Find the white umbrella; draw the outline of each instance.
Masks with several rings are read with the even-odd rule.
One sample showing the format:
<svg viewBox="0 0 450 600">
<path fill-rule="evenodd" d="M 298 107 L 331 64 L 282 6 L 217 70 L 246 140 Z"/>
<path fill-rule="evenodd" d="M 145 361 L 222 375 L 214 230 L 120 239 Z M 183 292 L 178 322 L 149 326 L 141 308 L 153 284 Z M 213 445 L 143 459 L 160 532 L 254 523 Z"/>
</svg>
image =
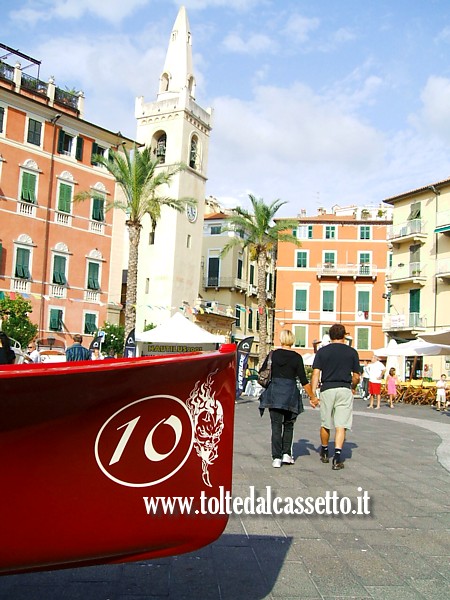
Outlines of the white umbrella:
<svg viewBox="0 0 450 600">
<path fill-rule="evenodd" d="M 441 344 L 446 345 L 450 345 L 450 329 L 443 330 L 426 333 L 421 335 L 420 339 L 430 343 Z"/>
<path fill-rule="evenodd" d="M 450 345 L 434 344 L 426 342 L 422 340 L 412 340 L 405 343 L 397 344 L 396 347 L 389 348 L 389 347 L 374 350 L 374 355 L 384 357 L 393 356 L 427 356 L 446 355 L 450 355 Z"/>
<path fill-rule="evenodd" d="M 309 353 L 308 354 L 302 355 L 302 357 L 304 365 L 308 366 L 312 366 L 315 356 L 315 354 Z"/>
</svg>

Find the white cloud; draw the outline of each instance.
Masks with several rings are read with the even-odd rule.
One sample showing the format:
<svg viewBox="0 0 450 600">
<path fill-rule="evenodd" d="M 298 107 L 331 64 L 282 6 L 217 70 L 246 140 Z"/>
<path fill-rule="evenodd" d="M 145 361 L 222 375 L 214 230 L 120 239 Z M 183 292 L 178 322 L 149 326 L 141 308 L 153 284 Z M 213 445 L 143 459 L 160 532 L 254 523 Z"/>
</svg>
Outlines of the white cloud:
<svg viewBox="0 0 450 600">
<path fill-rule="evenodd" d="M 418 114 L 411 117 L 411 122 L 417 126 L 422 132 L 431 134 L 450 142 L 450 79 L 444 77 L 430 76 L 420 96 L 422 103 L 422 108 Z"/>
<path fill-rule="evenodd" d="M 320 20 L 317 18 L 307 18 L 297 14 L 289 17 L 289 21 L 283 30 L 289 37 L 297 42 L 302 43 L 308 41 L 311 32 L 312 32 L 318 28 L 320 24 Z"/>
<path fill-rule="evenodd" d="M 147 5 L 149 0 L 108 0 L 107 4 L 90 0 L 40 0 L 20 9 L 11 11 L 9 15 L 12 21 L 19 25 L 25 26 L 34 25 L 40 21 L 49 21 L 56 18 L 67 20 L 73 19 L 78 20 L 84 16 L 90 14 L 95 16 L 103 20 L 116 24 L 120 23 L 123 19 L 131 14 L 138 8 Z"/>
<path fill-rule="evenodd" d="M 224 48 L 230 52 L 248 54 L 254 55 L 266 52 L 272 52 L 276 50 L 276 43 L 264 34 L 250 34 L 244 39 L 236 33 L 231 33 L 225 37 L 223 44 Z"/>
<path fill-rule="evenodd" d="M 174 0 L 174 4 L 178 5 L 182 4 L 189 10 L 201 9 L 226 7 L 228 9 L 235 10 L 243 12 L 248 11 L 257 6 L 271 4 L 266 0 L 183 0 Z"/>
</svg>

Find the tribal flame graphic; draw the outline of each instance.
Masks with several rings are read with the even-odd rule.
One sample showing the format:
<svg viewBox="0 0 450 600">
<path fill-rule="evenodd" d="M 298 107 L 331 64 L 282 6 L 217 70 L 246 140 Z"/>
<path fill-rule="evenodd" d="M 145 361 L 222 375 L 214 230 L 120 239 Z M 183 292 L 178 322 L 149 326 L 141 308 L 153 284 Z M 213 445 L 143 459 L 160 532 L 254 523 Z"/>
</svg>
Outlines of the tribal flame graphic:
<svg viewBox="0 0 450 600">
<path fill-rule="evenodd" d="M 216 399 L 212 390 L 212 379 L 216 371 L 208 375 L 206 382 L 201 385 L 198 380 L 186 403 L 194 424 L 194 447 L 198 455 L 202 461 L 202 479 L 207 486 L 212 487 L 210 481 L 208 468 L 218 456 L 218 446 L 224 426 L 223 415 L 223 409 L 220 401 Z"/>
</svg>

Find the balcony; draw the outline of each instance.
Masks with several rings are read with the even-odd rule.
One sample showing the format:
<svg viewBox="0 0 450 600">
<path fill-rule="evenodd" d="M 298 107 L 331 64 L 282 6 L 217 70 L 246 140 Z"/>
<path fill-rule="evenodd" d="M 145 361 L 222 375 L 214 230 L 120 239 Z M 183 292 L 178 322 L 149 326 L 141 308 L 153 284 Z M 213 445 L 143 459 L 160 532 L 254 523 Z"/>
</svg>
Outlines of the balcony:
<svg viewBox="0 0 450 600">
<path fill-rule="evenodd" d="M 66 106 L 77 111 L 78 107 L 78 96 L 72 92 L 63 90 L 57 86 L 55 89 L 55 102 Z"/>
<path fill-rule="evenodd" d="M 382 329 L 385 332 L 393 332 L 398 331 L 415 333 L 420 334 L 426 329 L 426 317 L 422 316 L 418 313 L 409 313 L 407 314 L 387 314 L 383 316 Z"/>
<path fill-rule="evenodd" d="M 450 259 L 441 259 L 437 261 L 436 266 L 436 277 L 447 280 L 450 280 Z"/>
<path fill-rule="evenodd" d="M 51 284 L 53 285 L 50 285 L 50 295 L 51 297 L 60 298 L 66 298 L 67 296 L 67 290 L 65 286 L 55 284 Z"/>
<path fill-rule="evenodd" d="M 227 288 L 231 290 L 246 291 L 248 287 L 247 282 L 241 279 L 233 277 L 225 277 L 209 276 L 209 275 L 205 277 L 203 285 L 205 289 L 209 288 L 213 288 L 217 289 L 222 288 Z"/>
<path fill-rule="evenodd" d="M 386 283 L 395 284 L 412 283 L 424 286 L 427 280 L 425 270 L 426 272 L 425 265 L 418 262 L 413 262 L 405 265 L 401 263 L 396 267 L 391 268 L 386 274 Z"/>
<path fill-rule="evenodd" d="M 30 287 L 30 282 L 28 279 L 18 278 L 12 278 L 11 283 L 11 291 L 22 293 L 29 293 Z"/>
<path fill-rule="evenodd" d="M 91 220 L 89 224 L 89 228 L 90 232 L 103 235 L 104 233 L 104 223 L 99 221 L 93 220 Z"/>
<path fill-rule="evenodd" d="M 33 202 L 22 201 L 18 200 L 20 201 L 17 204 L 17 213 L 23 215 L 31 217 L 35 218 L 36 214 L 36 204 L 32 203 Z"/>
<path fill-rule="evenodd" d="M 72 217 L 70 214 L 63 212 L 55 211 L 55 223 L 70 227 L 72 226 Z"/>
<path fill-rule="evenodd" d="M 90 290 L 86 290 L 84 300 L 87 302 L 99 303 L 100 301 L 100 294 L 98 291 Z"/>
<path fill-rule="evenodd" d="M 11 66 L 6 63 L 5 63 L 0 60 L 0 78 L 5 80 L 11 83 L 14 83 L 14 67 Z"/>
<path fill-rule="evenodd" d="M 450 236 L 450 210 L 446 211 L 442 211 L 437 213 L 436 218 L 436 226 L 435 233 L 443 233 Z"/>
<path fill-rule="evenodd" d="M 338 279 L 345 277 L 350 277 L 355 280 L 358 278 L 370 278 L 375 281 L 377 274 L 377 266 L 373 264 L 358 264 L 350 263 L 344 264 L 322 263 L 317 265 L 317 278 L 320 279 L 323 277 L 334 277 Z"/>
<path fill-rule="evenodd" d="M 428 234 L 425 230 L 426 223 L 421 219 L 412 219 L 401 224 L 388 227 L 387 234 L 387 240 L 393 244 L 398 245 L 404 242 L 408 242 L 425 243 Z"/>
<path fill-rule="evenodd" d="M 47 96 L 48 84 L 40 80 L 25 73 L 21 73 L 21 88 L 30 92 L 39 94 L 43 96 Z"/>
</svg>

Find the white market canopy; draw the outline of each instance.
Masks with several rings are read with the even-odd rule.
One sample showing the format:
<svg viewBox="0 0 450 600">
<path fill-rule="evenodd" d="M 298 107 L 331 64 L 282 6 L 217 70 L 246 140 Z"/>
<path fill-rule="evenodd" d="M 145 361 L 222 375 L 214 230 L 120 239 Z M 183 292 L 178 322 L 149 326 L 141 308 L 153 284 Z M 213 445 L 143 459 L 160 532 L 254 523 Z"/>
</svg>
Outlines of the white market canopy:
<svg viewBox="0 0 450 600">
<path fill-rule="evenodd" d="M 396 344 L 391 341 L 387 347 L 376 349 L 373 352 L 375 356 L 383 357 L 396 356 L 427 356 L 450 355 L 450 345 L 446 345 L 426 342 L 420 339 L 416 339 L 405 343 Z"/>
<path fill-rule="evenodd" d="M 436 331 L 424 334 L 421 335 L 421 339 L 431 343 L 438 344 L 450 345 L 450 329 L 446 329 L 444 330 Z"/>
<path fill-rule="evenodd" d="M 216 345 L 225 342 L 225 337 L 221 335 L 214 335 L 190 321 L 180 313 L 178 312 L 158 326 L 148 331 L 136 333 L 135 337 L 136 343 L 147 343 L 147 353 L 162 352 L 162 353 L 179 352 L 186 352 L 204 349 L 214 349 Z"/>
</svg>

